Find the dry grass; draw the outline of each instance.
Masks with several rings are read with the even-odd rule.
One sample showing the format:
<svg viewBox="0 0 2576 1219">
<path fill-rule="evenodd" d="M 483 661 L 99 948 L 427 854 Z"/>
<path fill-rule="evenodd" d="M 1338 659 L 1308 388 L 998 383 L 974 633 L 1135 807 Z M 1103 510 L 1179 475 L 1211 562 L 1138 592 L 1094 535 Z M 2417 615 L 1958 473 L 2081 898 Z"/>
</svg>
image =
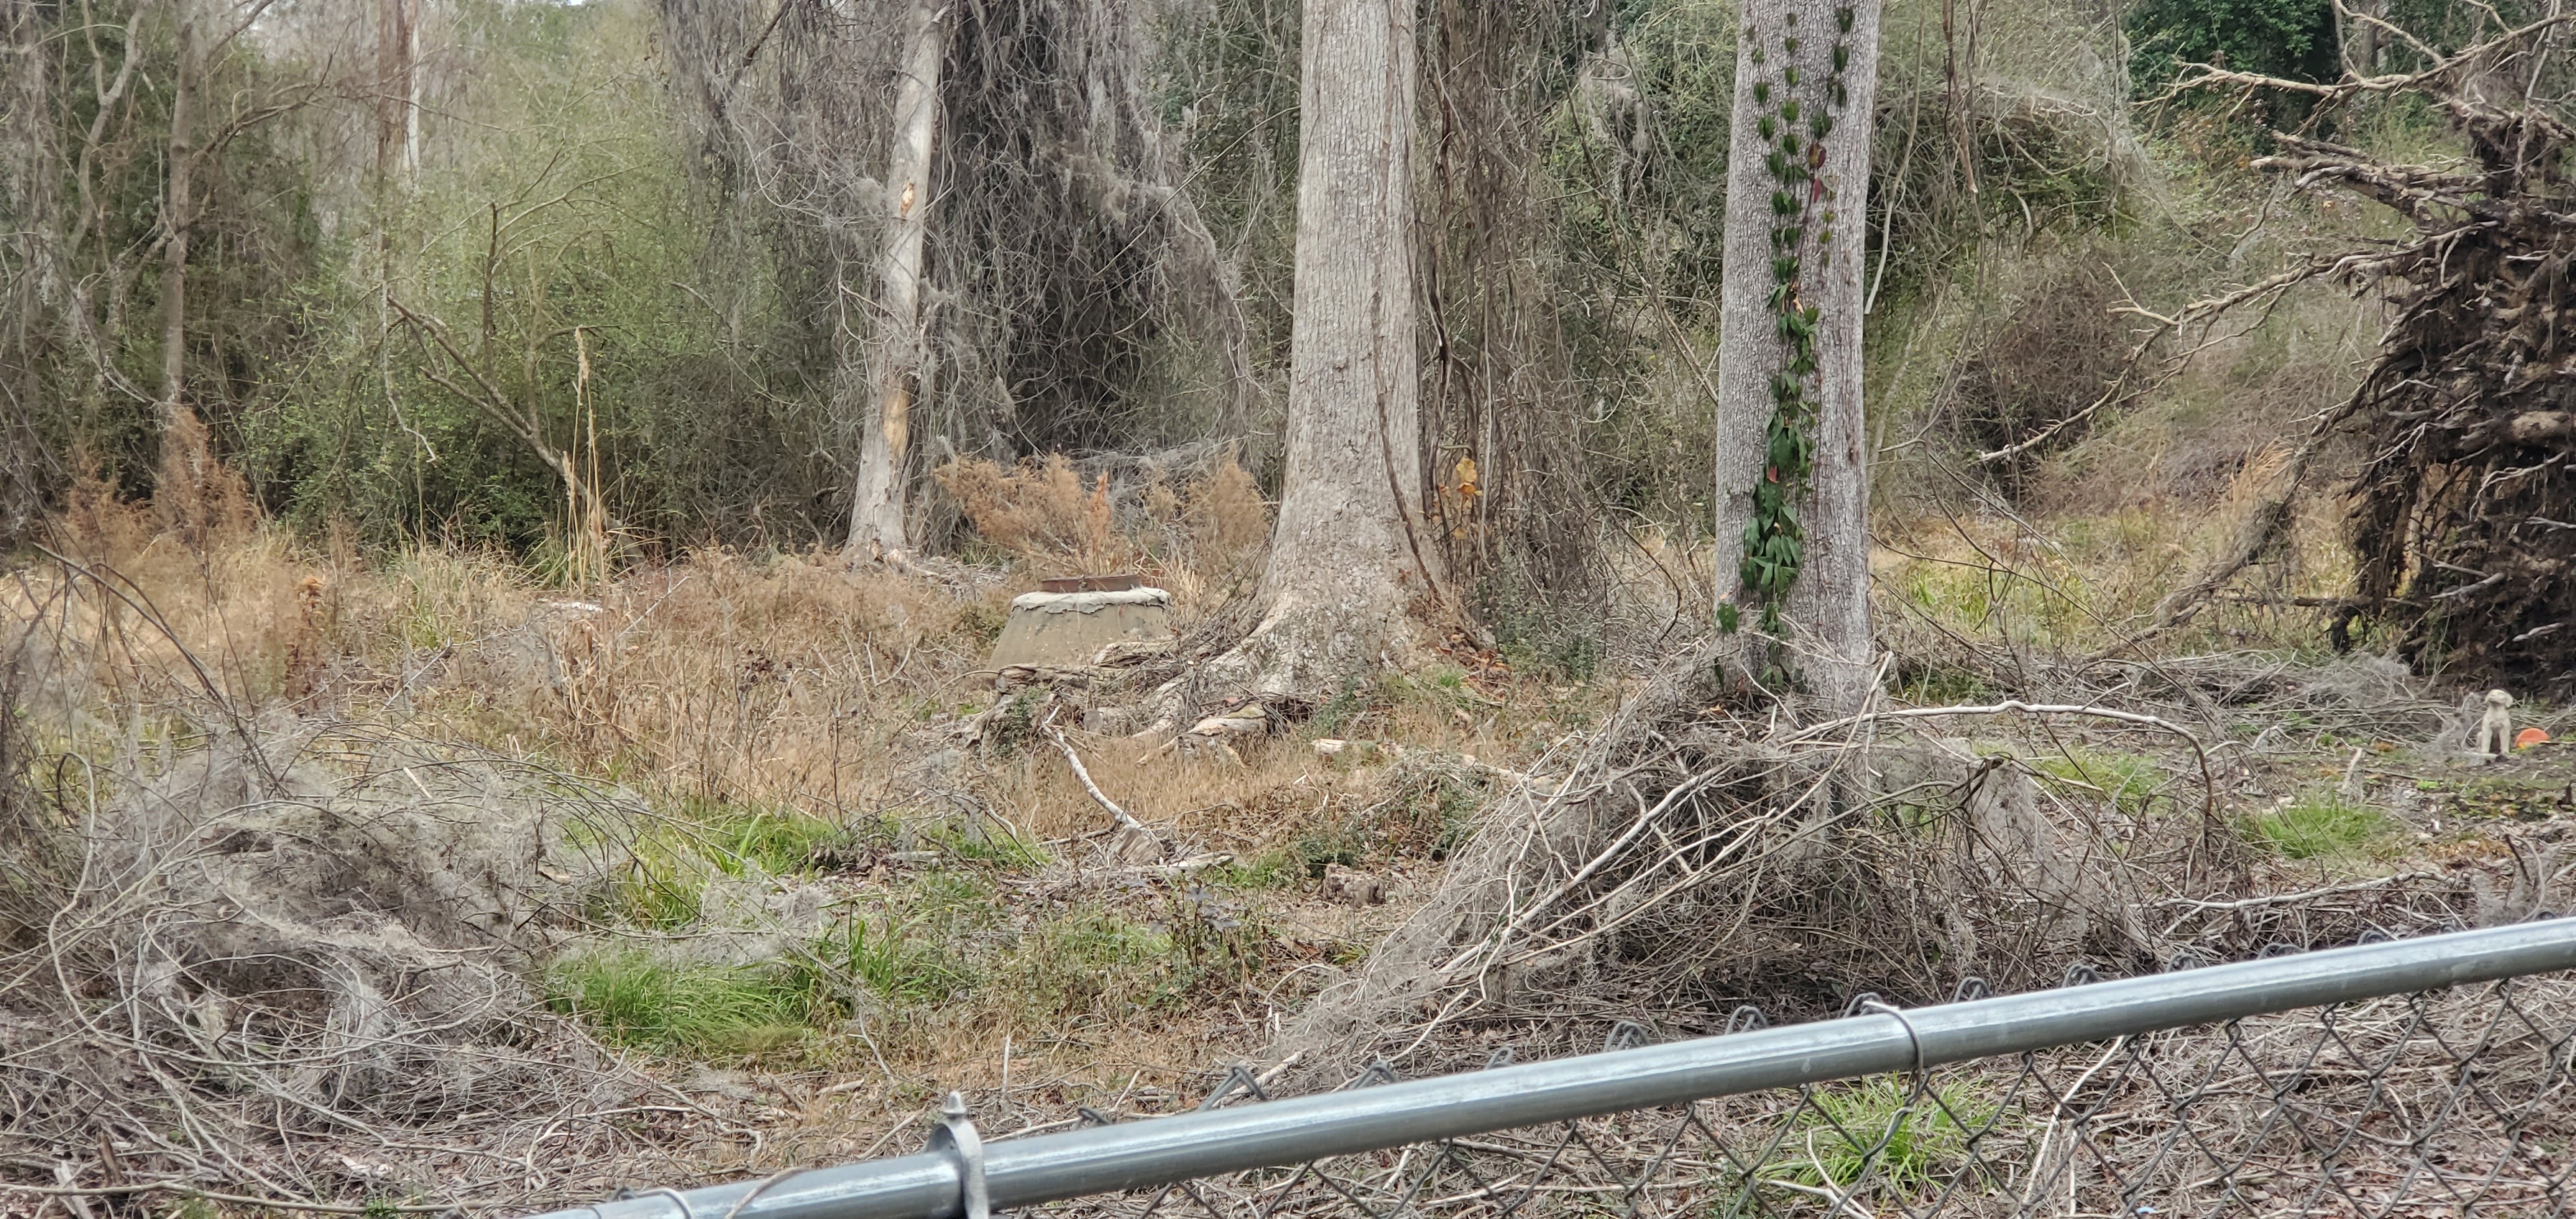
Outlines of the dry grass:
<svg viewBox="0 0 2576 1219">
<path fill-rule="evenodd" d="M 1043 574 L 1122 557 L 1210 602 L 1241 580 L 1264 517 L 1248 478 L 1227 464 L 1203 479 L 1143 488 L 1109 544 L 1098 539 L 1099 483 L 1079 490 L 1082 529 L 991 567 L 933 563 L 921 574 L 846 569 L 824 556 L 698 552 L 575 592 L 547 586 L 501 556 L 438 547 L 376 557 L 229 514 L 82 496 L 47 557 L 0 581 L 0 623 L 47 668 L 30 713 L 29 774 L 91 767 L 103 790 L 146 789 L 196 765 L 220 739 L 298 748 L 299 790 L 326 816 L 413 790 L 405 770 L 364 762 L 371 752 L 493 767 L 543 789 L 600 792 L 598 824 L 573 836 L 616 847 L 553 904 L 546 936 L 503 964 L 471 1027 L 530 1029 L 512 1086 L 536 1103 L 590 1105 L 545 1072 L 576 1062 L 623 1098 L 657 1089 L 696 1116 L 568 1149 L 548 1172 L 506 1184 L 440 1167 L 456 1156 L 518 1156 L 544 1126 L 499 1125 L 473 1139 L 396 1114 L 351 1126 L 433 1151 L 371 1160 L 377 1175 L 332 1167 L 342 1133 L 291 1127 L 230 1167 L 186 1167 L 130 1152 L 124 1172 L 227 1184 L 236 1194 L 347 1202 L 405 1190 L 544 1201 L 597 1193 L 600 1173 L 674 1181 L 858 1154 L 941 1089 L 1014 1087 L 1026 1121 L 1079 1104 L 1150 1110 L 1196 1089 L 1212 1065 L 1260 1045 L 1332 964 L 1360 954 L 1428 885 L 1491 773 L 1460 754 L 1511 765 L 1596 713 L 1598 692 L 1525 680 L 1485 658 L 1345 691 L 1315 724 L 1239 748 L 1244 764 L 1074 733 L 1096 779 L 1184 856 L 1226 851 L 1232 864 L 1179 877 L 1122 869 L 1095 839 L 1108 822 L 1051 747 L 959 735 L 996 698 L 983 659 L 1012 596 Z M 1390 905 L 1330 905 L 1315 878 L 1327 866 L 1363 868 L 1387 880 Z M 1317 756 L 1305 735 L 1403 742 L 1406 760 L 1355 765 Z M 225 787 L 199 802 L 209 825 L 256 820 L 272 795 Z M 86 1147 L 80 1110 L 55 1108 L 42 1129 Z M 75 1183 L 100 1183 L 106 1163 L 83 1153 L 65 1161 Z M 1039 471 L 1020 489 L 1055 495 L 1080 484 Z M 308 1009 L 315 1039 L 344 1023 L 330 1003 Z M 40 822 L 67 807 L 60 786 L 39 793 Z M 162 1119 L 102 1119 L 112 1140 Z M 183 851 L 153 873 L 203 865 Z"/>
<path fill-rule="evenodd" d="M 1269 512 L 1250 473 L 1228 451 L 1204 471 L 1177 477 L 1150 465 L 1137 479 L 1117 484 L 1104 469 L 1086 483 L 1069 458 L 1059 454 L 1009 467 L 981 459 L 954 460 L 934 471 L 934 478 L 959 504 L 982 547 L 1043 576 L 1135 571 L 1173 594 L 1176 611 L 1187 619 L 1207 612 L 1237 589 L 1269 533 Z"/>
<path fill-rule="evenodd" d="M 1597 681 L 1533 677 L 1482 653 L 1346 689 L 1282 735 L 1240 745 L 1242 760 L 1072 732 L 1095 781 L 1167 842 L 1166 859 L 1223 851 L 1231 863 L 1169 877 L 1107 857 L 1106 817 L 1043 738 L 1007 730 L 1014 701 L 980 670 L 1010 598 L 1044 574 L 1122 566 L 1143 570 L 1204 616 L 1245 580 L 1264 516 L 1248 477 L 1229 463 L 1198 479 L 1082 480 L 1063 464 L 950 472 L 1000 563 L 849 570 L 827 556 L 700 551 L 569 593 L 499 556 L 436 548 L 371 558 L 329 539 L 297 539 L 235 514 L 83 498 L 60 527 L 58 554 L 0 582 L 0 620 L 47 644 L 52 684 L 28 704 L 41 757 L 108 763 L 109 787 L 168 774 L 224 722 L 261 735 L 319 727 L 608 793 L 621 851 L 549 943 L 524 953 L 513 1018 L 675 1089 L 695 1118 L 589 1148 L 514 1197 L 572 1198 L 608 1163 L 645 1164 L 670 1182 L 860 1155 L 944 1088 L 971 1088 L 997 1128 L 1060 1121 L 1077 1103 L 1138 1113 L 1186 1105 L 1217 1063 L 1258 1048 L 1435 891 L 1472 821 L 1515 788 L 1494 766 L 1562 776 L 1567 749 L 1640 688 L 1615 662 L 1644 663 L 1691 635 L 1711 564 L 1707 551 L 1644 534 L 1625 556 L 1613 662 Z M 2142 504 L 2030 521 L 2005 506 L 1887 526 L 1879 576 L 1896 601 L 1890 635 L 1923 648 L 1899 683 L 1907 702 L 1942 702 L 2014 681 L 2056 683 L 2110 701 L 2190 703 L 2147 679 L 2270 690 L 2253 703 L 2311 708 L 2317 732 L 2387 731 L 2423 701 L 2346 707 L 2249 658 L 2076 664 L 2128 638 L 2169 582 L 2220 543 L 2231 511 L 2270 475 L 2258 450 L 2216 512 Z M 2173 748 L 2118 735 L 2026 746 L 2037 791 L 2057 813 L 2154 822 L 2129 796 L 2136 775 L 2155 810 L 2199 801 L 2202 787 Z M 2157 644 L 2314 644 L 2279 608 L 2238 603 Z M 347 1201 L 385 1186 L 328 1167 L 332 1135 L 289 1139 L 302 1173 L 273 1191 Z M 2294 889 L 2402 859 L 2259 861 L 2257 887 Z M 1328 867 L 1360 868 L 1389 882 L 1387 906 L 1329 905 L 1314 879 Z M 1591 1017 L 1654 992 L 1634 985 L 1554 1012 L 1545 1037 L 1581 1039 Z M 2291 591 L 2338 578 L 2324 524 L 2305 535 Z M 1318 735 L 1400 744 L 1402 761 L 1324 759 L 1307 746 Z M 2281 933 L 2326 940 L 2391 906 L 2313 911 Z M 2320 783 L 2304 755 L 2228 778 L 2297 792 Z M 2510 842 L 2440 841 L 2466 869 L 2497 873 Z M 2400 894 L 2429 914 L 2475 904 L 2458 882 Z M 1110 690 L 1062 690 L 1073 711 Z M 108 1170 L 84 1157 L 70 1163 L 82 1182 Z"/>
</svg>

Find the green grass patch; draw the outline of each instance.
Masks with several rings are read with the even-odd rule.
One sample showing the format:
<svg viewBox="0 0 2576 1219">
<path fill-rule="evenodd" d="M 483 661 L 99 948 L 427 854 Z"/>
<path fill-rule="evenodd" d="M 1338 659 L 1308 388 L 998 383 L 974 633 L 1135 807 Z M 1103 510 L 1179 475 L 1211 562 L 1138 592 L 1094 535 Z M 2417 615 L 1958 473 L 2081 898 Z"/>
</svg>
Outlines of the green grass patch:
<svg viewBox="0 0 2576 1219">
<path fill-rule="evenodd" d="M 951 870 L 940 870 L 921 874 L 902 889 L 902 905 L 913 917 L 933 923 L 942 930 L 950 931 L 989 925 L 997 914 L 994 891 L 984 880 L 970 873 Z"/>
<path fill-rule="evenodd" d="M 2331 796 L 2306 796 L 2272 811 L 2257 814 L 2247 821 L 2247 838 L 2287 858 L 2303 860 L 2353 854 L 2393 828 L 2389 817 L 2375 808 L 2352 804 Z"/>
<path fill-rule="evenodd" d="M 1049 1023 L 1107 1006 L 1131 1010 L 1164 1007 L 1182 998 L 1188 979 L 1173 939 L 1156 929 L 1101 908 L 1083 907 L 1037 926 L 1022 940 L 1010 963 L 1011 981 L 1032 1020 Z"/>
<path fill-rule="evenodd" d="M 684 802 L 681 810 L 686 821 L 699 827 L 697 836 L 713 864 L 730 875 L 740 875 L 748 865 L 772 875 L 789 875 L 811 870 L 819 858 L 852 838 L 850 831 L 835 823 L 777 804 L 722 804 L 695 800 Z"/>
<path fill-rule="evenodd" d="M 812 1038 L 818 1017 L 837 1014 L 819 1003 L 812 981 L 791 971 L 670 964 L 637 952 L 599 952 L 560 961 L 549 977 L 549 1003 L 558 1011 L 580 1018 L 611 1042 L 665 1053 L 709 1057 L 768 1054 L 799 1046 Z"/>
<path fill-rule="evenodd" d="M 1912 1079 L 1891 1074 L 1818 1089 L 1812 1096 L 1813 1108 L 1789 1142 L 1802 1153 L 1791 1176 L 1806 1184 L 1848 1188 L 1868 1177 L 1900 1196 L 1918 1195 L 1965 1170 L 1970 1133 L 1982 1133 L 1994 1121 L 1993 1109 L 1977 1104 L 1967 1084 L 1955 1081 L 1918 1097 Z"/>
<path fill-rule="evenodd" d="M 809 994 L 845 995 L 858 986 L 882 1000 L 895 1005 L 933 1004 L 957 998 L 974 990 L 981 981 L 953 940 L 926 934 L 922 921 L 898 925 L 882 918 L 874 924 L 853 916 L 829 935 L 806 946 L 809 959 L 798 963 Z"/>
<path fill-rule="evenodd" d="M 998 822 L 951 822 L 916 828 L 919 835 L 958 859 L 1009 871 L 1033 871 L 1044 867 L 1051 860 L 1041 847 Z"/>
<path fill-rule="evenodd" d="M 2043 774 L 2070 786 L 2096 793 L 2109 800 L 2120 812 L 2134 816 L 2144 814 L 2165 779 L 2153 759 L 2140 756 L 2077 748 L 2056 756 L 2036 759 L 2032 766 Z"/>
<path fill-rule="evenodd" d="M 580 954 L 560 960 L 548 976 L 549 1001 L 555 1010 L 583 1019 L 606 1040 L 666 1054 L 711 1058 L 813 1051 L 821 1033 L 866 1007 L 902 1008 L 947 1002 L 972 993 L 982 982 L 954 941 L 926 930 L 934 915 L 906 923 L 853 917 L 772 965 L 727 967 L 669 962 L 637 950 L 607 950 Z"/>
<path fill-rule="evenodd" d="M 705 883 L 714 875 L 741 876 L 751 871 L 779 877 L 812 871 L 820 863 L 865 841 L 890 837 L 885 826 L 876 824 L 853 829 L 776 804 L 738 804 L 694 798 L 682 800 L 670 817 L 634 841 L 629 874 L 610 891 L 604 917 L 642 928 L 668 930 L 686 927 L 699 920 Z"/>
</svg>

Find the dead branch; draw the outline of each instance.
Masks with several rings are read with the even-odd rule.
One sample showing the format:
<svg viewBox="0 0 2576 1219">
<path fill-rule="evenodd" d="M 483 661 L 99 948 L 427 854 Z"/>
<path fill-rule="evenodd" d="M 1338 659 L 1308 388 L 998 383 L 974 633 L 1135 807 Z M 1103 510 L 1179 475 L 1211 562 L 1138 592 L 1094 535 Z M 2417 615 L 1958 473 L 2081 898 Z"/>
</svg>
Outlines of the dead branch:
<svg viewBox="0 0 2576 1219">
<path fill-rule="evenodd" d="M 1095 782 L 1062 730 L 1047 722 L 1042 725 L 1043 730 L 1061 751 L 1078 780 L 1094 801 L 1111 814 L 1118 828 L 1141 833 L 1149 832 L 1140 822 L 1106 795 Z M 1055 708 L 1050 708 L 1047 719 L 1051 721 Z"/>
</svg>

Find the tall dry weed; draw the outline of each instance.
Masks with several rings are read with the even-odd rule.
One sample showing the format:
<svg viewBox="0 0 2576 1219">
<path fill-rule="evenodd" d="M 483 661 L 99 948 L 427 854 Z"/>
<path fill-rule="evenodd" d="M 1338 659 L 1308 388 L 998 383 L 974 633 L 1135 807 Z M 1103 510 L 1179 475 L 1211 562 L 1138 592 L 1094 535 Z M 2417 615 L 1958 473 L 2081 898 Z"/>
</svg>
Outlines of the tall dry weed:
<svg viewBox="0 0 2576 1219">
<path fill-rule="evenodd" d="M 1042 462 L 1024 461 L 1012 468 L 981 459 L 953 460 L 934 471 L 934 477 L 957 501 L 979 538 L 1000 551 L 1039 564 L 1072 563 L 1096 568 L 1121 566 L 1133 558 L 1133 548 L 1115 530 L 1107 475 L 1100 475 L 1087 490 L 1068 457 L 1055 453 Z"/>
<path fill-rule="evenodd" d="M 212 451 L 210 434 L 194 412 L 183 405 L 176 410 L 162 438 L 162 452 L 152 500 L 152 511 L 163 529 L 197 550 L 244 535 L 255 525 L 258 517 L 256 506 L 238 472 Z"/>
<path fill-rule="evenodd" d="M 1068 458 L 1059 454 L 1009 467 L 976 458 L 952 462 L 935 472 L 984 543 L 1045 573 L 1141 571 L 1172 587 L 1176 597 L 1234 574 L 1268 539 L 1269 511 L 1252 476 L 1229 453 L 1210 469 L 1177 485 L 1156 470 L 1131 491 L 1113 486 L 1105 472 L 1086 486 Z"/>
<path fill-rule="evenodd" d="M 1231 455 L 1207 476 L 1192 483 L 1187 492 L 1185 517 L 1195 542 L 1207 552 L 1227 562 L 1239 561 L 1266 542 L 1270 526 L 1269 510 L 1251 475 Z"/>
</svg>

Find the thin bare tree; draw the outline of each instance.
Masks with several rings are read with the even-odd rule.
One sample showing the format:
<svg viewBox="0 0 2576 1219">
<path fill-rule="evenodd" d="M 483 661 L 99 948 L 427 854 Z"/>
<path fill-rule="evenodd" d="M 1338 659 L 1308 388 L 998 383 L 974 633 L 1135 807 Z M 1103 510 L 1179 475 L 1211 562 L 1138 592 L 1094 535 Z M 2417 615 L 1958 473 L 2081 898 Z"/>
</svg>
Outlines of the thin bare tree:
<svg viewBox="0 0 2576 1219">
<path fill-rule="evenodd" d="M 885 247 L 874 304 L 873 381 L 863 392 L 853 382 L 860 362 L 845 357 L 839 361 L 844 385 L 836 388 L 845 402 L 854 390 L 870 395 L 862 420 L 849 544 L 853 552 L 897 556 L 909 549 L 905 512 L 905 472 L 914 390 L 922 378 L 926 348 L 921 302 L 924 251 L 933 191 L 931 172 L 940 116 L 940 71 L 945 50 L 944 15 L 933 0 L 912 0 L 908 23 L 907 53 L 898 84 L 886 185 Z M 858 328 L 844 325 L 837 341 L 844 345 L 858 342 Z"/>
<path fill-rule="evenodd" d="M 177 422 L 185 386 L 186 280 L 190 233 L 193 226 L 193 188 L 198 152 L 192 138 L 198 87 L 202 75 L 196 0 L 167 0 L 176 47 L 167 137 L 166 196 L 161 213 L 162 298 L 163 322 L 161 368 L 160 424 L 167 430 Z"/>
</svg>

